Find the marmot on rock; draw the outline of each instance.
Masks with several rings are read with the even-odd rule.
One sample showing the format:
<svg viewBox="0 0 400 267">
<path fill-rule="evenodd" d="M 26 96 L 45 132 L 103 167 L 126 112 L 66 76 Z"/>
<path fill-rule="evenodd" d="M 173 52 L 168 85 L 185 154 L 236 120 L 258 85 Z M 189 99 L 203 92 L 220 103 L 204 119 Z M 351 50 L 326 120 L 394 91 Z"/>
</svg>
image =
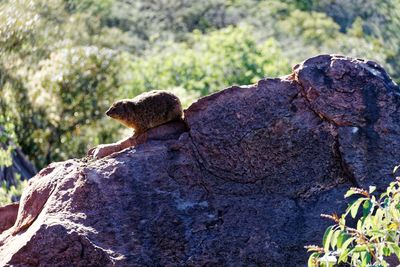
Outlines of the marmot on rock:
<svg viewBox="0 0 400 267">
<path fill-rule="evenodd" d="M 107 110 L 106 115 L 120 122 L 126 126 L 134 129 L 136 135 L 143 133 L 149 129 L 174 120 L 182 118 L 183 113 L 181 104 L 179 98 L 169 92 L 160 90 L 158 91 L 152 91 L 141 94 L 132 99 L 126 99 L 117 101 Z"/>
<path fill-rule="evenodd" d="M 141 94 L 132 99 L 125 99 L 117 101 L 106 111 L 106 115 L 120 122 L 126 126 L 134 129 L 134 133 L 131 137 L 113 144 L 100 145 L 88 151 L 88 155 L 92 156 L 95 158 L 101 158 L 123 149 L 145 142 L 141 139 L 145 139 L 148 137 L 139 138 L 150 129 L 175 120 L 182 120 L 183 114 L 181 103 L 178 97 L 169 92 L 160 90 L 146 92 Z"/>
</svg>

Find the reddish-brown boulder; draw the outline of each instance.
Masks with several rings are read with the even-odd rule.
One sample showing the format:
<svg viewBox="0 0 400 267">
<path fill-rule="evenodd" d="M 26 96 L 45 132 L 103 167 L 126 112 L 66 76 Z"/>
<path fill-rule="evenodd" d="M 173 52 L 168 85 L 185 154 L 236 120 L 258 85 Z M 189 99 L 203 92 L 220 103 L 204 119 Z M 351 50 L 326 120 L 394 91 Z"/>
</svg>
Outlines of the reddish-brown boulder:
<svg viewBox="0 0 400 267">
<path fill-rule="evenodd" d="M 18 212 L 19 204 L 17 203 L 13 203 L 2 207 L 0 207 L 0 234 L 5 230 L 6 230 L 13 226 L 16 220 Z"/>
<path fill-rule="evenodd" d="M 275 79 L 265 79 L 252 86 L 232 87 L 199 100 L 185 111 L 186 128 L 164 138 L 149 138 L 145 143 L 97 161 L 73 160 L 52 164 L 34 177 L 23 194 L 18 218 L 14 226 L 0 235 L 0 265 L 31 266 L 41 265 L 88 266 L 304 266 L 308 255 L 302 246 L 320 242 L 323 232 L 328 223 L 319 218 L 319 213 L 340 212 L 346 206 L 342 195 L 350 186 L 376 184 L 382 187 L 390 178 L 391 170 L 400 157 L 399 89 L 390 79 L 384 70 L 374 63 L 345 57 L 324 55 L 307 60 L 295 68 L 292 75 Z"/>
<path fill-rule="evenodd" d="M 304 62 L 295 72 L 298 81 L 301 86 L 301 94 L 307 101 L 311 110 L 324 120 L 329 122 L 337 127 L 342 160 L 348 171 L 358 184 L 365 187 L 372 181 L 382 187 L 388 184 L 394 166 L 399 164 L 399 158 L 400 144 L 399 140 L 400 126 L 400 89 L 390 78 L 383 68 L 374 62 L 347 58 L 340 56 L 331 57 L 327 55 L 312 58 Z"/>
</svg>

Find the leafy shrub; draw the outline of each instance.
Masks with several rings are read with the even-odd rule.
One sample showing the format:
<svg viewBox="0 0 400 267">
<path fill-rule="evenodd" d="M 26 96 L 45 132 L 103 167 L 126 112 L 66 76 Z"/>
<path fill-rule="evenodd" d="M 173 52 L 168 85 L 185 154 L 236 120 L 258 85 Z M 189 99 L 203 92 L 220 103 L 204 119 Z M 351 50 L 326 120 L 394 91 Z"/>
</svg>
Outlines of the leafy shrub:
<svg viewBox="0 0 400 267">
<path fill-rule="evenodd" d="M 400 177 L 397 177 L 395 181 L 390 183 L 386 191 L 378 197 L 374 192 L 376 188 L 370 185 L 369 191 L 357 188 L 351 188 L 345 195 L 346 198 L 354 195 L 361 195 L 347 209 L 345 213 L 340 217 L 336 214 L 329 215 L 323 214 L 320 216 L 333 220 L 335 224 L 327 228 L 323 237 L 323 247 L 315 246 L 306 246 L 309 252 L 313 253 L 309 256 L 308 267 L 321 266 L 328 267 L 340 264 L 349 264 L 352 266 L 380 266 L 385 267 L 389 266 L 388 259 L 400 259 L 400 248 L 399 244 L 400 234 Z M 356 228 L 349 227 L 346 221 L 348 214 L 353 218 L 358 218 Z"/>
<path fill-rule="evenodd" d="M 0 114 L 0 167 L 8 167 L 12 165 L 12 158 L 11 154 L 14 149 L 16 144 L 16 140 L 14 128 L 14 124 L 10 121 L 10 118 Z"/>
<path fill-rule="evenodd" d="M 118 95 L 121 60 L 119 56 L 111 50 L 94 47 L 73 47 L 59 50 L 50 54 L 50 58 L 43 61 L 39 64 L 39 69 L 30 76 L 28 96 L 36 113 L 34 119 L 38 120 L 38 124 L 31 134 L 35 141 L 36 151 L 40 151 L 42 163 L 48 163 L 55 160 L 60 160 L 78 154 L 82 155 L 86 152 L 88 143 L 93 144 L 97 137 L 107 137 L 97 141 L 105 141 L 113 135 L 112 128 L 102 127 L 101 119 L 105 119 L 104 112 Z"/>
<path fill-rule="evenodd" d="M 306 12 L 295 10 L 290 15 L 289 19 L 285 19 L 279 23 L 283 33 L 290 32 L 294 36 L 298 36 L 302 38 L 305 44 L 310 45 L 320 46 L 326 43 L 331 42 L 336 39 L 339 32 L 339 26 L 330 18 L 323 13 L 313 12 Z"/>
<path fill-rule="evenodd" d="M 1 185 L 0 190 L 0 206 L 6 205 L 7 204 L 13 202 L 19 201 L 20 198 L 23 190 L 26 186 L 27 185 L 27 181 L 26 180 L 22 181 L 18 175 L 16 178 L 15 176 L 16 185 L 11 185 L 9 188 L 4 180 Z"/>
<path fill-rule="evenodd" d="M 14 129 L 14 124 L 9 120 L 11 119 L 0 114 L 0 171 L 4 168 L 12 166 L 12 153 L 16 146 L 16 139 Z M 7 204 L 14 201 L 17 201 L 20 197 L 23 189 L 27 183 L 26 181 L 21 181 L 20 175 L 16 175 L 16 176 L 12 182 L 16 185 L 9 185 L 9 181 L 2 181 L 0 187 L 0 206 Z"/>
<path fill-rule="evenodd" d="M 193 33 L 187 42 L 177 43 L 171 42 L 161 47 L 157 47 L 147 55 L 133 61 L 131 65 L 131 79 L 129 88 L 134 94 L 148 90 L 181 87 L 189 91 L 196 91 L 203 95 L 218 91 L 225 87 L 235 84 L 243 85 L 253 83 L 265 76 L 275 77 L 291 72 L 287 61 L 282 55 L 278 45 L 274 40 L 270 39 L 258 45 L 251 33 L 251 28 L 244 26 L 240 27 L 228 27 L 205 35 L 197 31 Z"/>
</svg>

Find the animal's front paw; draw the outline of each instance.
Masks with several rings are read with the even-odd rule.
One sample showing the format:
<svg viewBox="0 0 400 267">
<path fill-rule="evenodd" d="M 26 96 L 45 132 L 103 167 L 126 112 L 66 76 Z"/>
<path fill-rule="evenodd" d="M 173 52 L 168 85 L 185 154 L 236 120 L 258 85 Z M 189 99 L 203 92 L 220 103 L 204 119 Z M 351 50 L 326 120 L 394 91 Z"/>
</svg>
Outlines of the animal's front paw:
<svg viewBox="0 0 400 267">
<path fill-rule="evenodd" d="M 98 159 L 105 157 L 120 150 L 118 145 L 116 144 L 102 144 L 104 145 L 100 145 L 91 149 L 87 152 L 88 156 L 92 156 L 93 158 Z"/>
</svg>

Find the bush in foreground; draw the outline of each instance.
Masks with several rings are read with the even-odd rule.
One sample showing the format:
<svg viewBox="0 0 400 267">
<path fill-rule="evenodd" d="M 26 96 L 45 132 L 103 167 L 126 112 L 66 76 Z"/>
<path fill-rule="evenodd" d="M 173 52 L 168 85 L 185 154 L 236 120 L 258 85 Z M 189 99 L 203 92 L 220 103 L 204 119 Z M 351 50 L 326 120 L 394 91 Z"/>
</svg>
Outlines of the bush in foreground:
<svg viewBox="0 0 400 267">
<path fill-rule="evenodd" d="M 311 254 L 309 258 L 308 265 L 310 267 L 322 266 L 326 267 L 337 266 L 383 266 L 381 267 L 393 266 L 388 261 L 399 263 L 400 255 L 399 239 L 400 237 L 400 177 L 397 177 L 394 182 L 391 182 L 386 191 L 378 197 L 375 192 L 375 187 L 371 185 L 368 191 L 357 188 L 352 188 L 345 194 L 345 198 L 355 195 L 361 196 L 354 201 L 340 217 L 336 214 L 329 215 L 323 214 L 320 216 L 333 220 L 335 224 L 327 228 L 323 237 L 323 247 L 311 245 L 306 247 Z M 348 226 L 346 219 L 349 215 L 353 218 L 358 218 L 355 228 Z M 399 167 L 399 166 L 394 169 L 394 174 Z"/>
</svg>

